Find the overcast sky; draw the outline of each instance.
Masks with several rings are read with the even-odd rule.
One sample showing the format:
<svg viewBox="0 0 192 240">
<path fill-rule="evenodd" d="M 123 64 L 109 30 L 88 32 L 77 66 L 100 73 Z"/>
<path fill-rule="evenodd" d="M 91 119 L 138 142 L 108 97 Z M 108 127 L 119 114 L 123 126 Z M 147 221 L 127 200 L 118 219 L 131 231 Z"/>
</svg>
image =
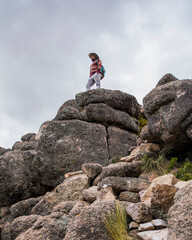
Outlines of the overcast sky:
<svg viewBox="0 0 192 240">
<path fill-rule="evenodd" d="M 29 132 L 37 133 L 41 124 L 46 121 L 54 118 L 59 108 L 65 101 L 75 98 L 76 94 L 85 90 L 91 62 L 87 55 L 91 52 L 97 52 L 106 70 L 106 76 L 102 81 L 102 88 L 120 90 L 135 96 L 140 104 L 145 95 L 154 88 L 159 79 L 165 74 L 170 72 L 180 79 L 192 79 L 192 0 L 186 0 L 0 0 L 0 147 L 9 148 L 25 134 Z"/>
</svg>

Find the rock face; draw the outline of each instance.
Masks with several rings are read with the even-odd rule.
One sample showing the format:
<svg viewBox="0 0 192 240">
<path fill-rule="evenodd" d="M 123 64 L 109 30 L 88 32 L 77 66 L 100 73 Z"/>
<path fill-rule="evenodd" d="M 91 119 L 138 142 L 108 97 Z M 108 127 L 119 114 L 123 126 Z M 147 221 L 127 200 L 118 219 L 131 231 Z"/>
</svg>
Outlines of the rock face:
<svg viewBox="0 0 192 240">
<path fill-rule="evenodd" d="M 168 216 L 169 231 L 168 236 L 168 240 L 183 239 L 187 240 L 191 240 L 192 232 L 191 224 L 192 222 L 192 181 L 190 181 L 187 185 L 178 191 L 175 196 L 175 202 L 173 206 L 169 209 Z"/>
<path fill-rule="evenodd" d="M 192 137 L 191 131 L 192 121 L 192 80 L 178 80 L 172 76 L 171 81 L 164 79 L 164 85 L 158 84 L 157 87 L 147 94 L 143 100 L 145 114 L 148 120 L 148 128 L 143 129 L 144 133 L 141 132 L 140 137 L 145 140 L 152 140 L 166 146 L 168 148 L 172 147 L 177 148 L 184 146 L 188 143 L 191 143 Z"/>
<path fill-rule="evenodd" d="M 0 181 L 0 206 L 4 206 L 10 204 L 29 198 L 45 194 L 45 192 L 51 190 L 61 183 L 65 178 L 65 173 L 72 172 L 80 170 L 83 163 L 96 163 L 105 166 L 109 164 L 114 157 L 125 156 L 129 155 L 129 148 L 136 145 L 138 135 L 139 125 L 137 120 L 140 114 L 140 107 L 135 97 L 131 95 L 122 92 L 103 89 L 98 89 L 81 93 L 76 95 L 76 99 L 70 100 L 64 103 L 53 120 L 43 123 L 37 135 L 33 133 L 28 133 L 21 137 L 21 141 L 15 143 L 11 150 L 0 148 L 0 174 L 2 181 Z"/>
</svg>

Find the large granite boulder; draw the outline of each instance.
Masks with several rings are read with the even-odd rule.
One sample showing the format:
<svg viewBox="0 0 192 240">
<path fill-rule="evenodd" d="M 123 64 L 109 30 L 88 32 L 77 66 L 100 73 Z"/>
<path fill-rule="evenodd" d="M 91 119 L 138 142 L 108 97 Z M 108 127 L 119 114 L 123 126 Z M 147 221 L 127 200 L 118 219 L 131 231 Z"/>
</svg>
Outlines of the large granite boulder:
<svg viewBox="0 0 192 240">
<path fill-rule="evenodd" d="M 41 185 L 37 180 L 37 172 L 33 169 L 32 165 L 35 158 L 36 152 L 34 151 L 23 151 L 18 150 L 14 151 L 9 151 L 4 154 L 0 157 L 0 179 L 1 177 L 0 186 L 0 206 L 6 206 L 24 199 L 30 198 L 32 196 L 36 196 L 40 194 L 44 194 L 47 190 L 45 186 Z"/>
<path fill-rule="evenodd" d="M 169 227 L 168 240 L 183 239 L 187 240 L 191 240 L 192 234 L 192 229 L 191 225 L 192 221 L 192 181 L 188 181 L 190 182 L 184 187 L 179 190 L 178 191 L 175 196 L 174 201 L 175 202 L 173 206 L 169 209 L 168 216 L 168 223 Z"/>
<path fill-rule="evenodd" d="M 111 239 L 107 231 L 104 223 L 104 219 L 106 215 L 113 211 L 114 211 L 114 203 L 113 201 L 110 201 L 106 202 L 98 202 L 97 204 L 86 207 L 81 209 L 77 212 L 72 210 L 69 215 L 69 222 L 68 226 L 64 240 L 75 240 L 79 239 L 84 240 L 89 240 L 87 239 L 95 240 L 102 239 L 109 240 Z"/>
<path fill-rule="evenodd" d="M 103 165 L 107 165 L 109 161 L 108 153 L 107 148 L 107 134 L 104 126 L 98 124 L 94 124 L 78 120 L 72 120 L 68 121 L 52 121 L 44 123 L 40 129 L 38 136 L 39 140 L 38 150 L 36 158 L 34 162 L 34 168 L 38 169 L 41 183 L 45 185 L 52 186 L 54 187 L 61 183 L 64 179 L 64 174 L 67 172 L 73 172 L 81 169 L 81 165 L 86 162 L 89 163 L 93 162 L 98 163 Z"/>
<path fill-rule="evenodd" d="M 145 128 L 144 135 L 141 131 L 140 137 L 145 140 L 149 140 L 155 138 L 155 141 L 167 146 L 168 147 L 178 148 L 184 146 L 188 143 L 191 143 L 192 137 L 191 129 L 192 123 L 192 80 L 178 80 L 174 79 L 173 81 L 168 81 L 161 85 L 160 84 L 144 97 L 143 101 L 145 114 L 148 120 L 148 129 Z M 146 130 L 149 130 L 147 135 Z"/>
<path fill-rule="evenodd" d="M 95 89 L 88 91 L 77 94 L 76 97 L 77 105 L 81 107 L 83 107 L 91 103 L 104 103 L 106 104 L 112 108 L 126 112 L 131 116 L 138 118 L 140 114 L 140 108 L 138 103 L 135 97 L 132 95 L 122 92 L 118 90 L 97 89 L 96 89 Z"/>
<path fill-rule="evenodd" d="M 20 240 L 26 239 L 24 240 L 33 240 L 31 239 L 42 240 L 46 239 L 53 240 L 63 240 L 67 228 L 68 222 L 68 216 L 60 212 L 55 212 L 47 216 L 42 216 L 34 215 L 18 217 L 11 223 L 6 232 L 4 231 L 2 235 L 2 240 L 11 240 L 15 239 Z"/>
</svg>

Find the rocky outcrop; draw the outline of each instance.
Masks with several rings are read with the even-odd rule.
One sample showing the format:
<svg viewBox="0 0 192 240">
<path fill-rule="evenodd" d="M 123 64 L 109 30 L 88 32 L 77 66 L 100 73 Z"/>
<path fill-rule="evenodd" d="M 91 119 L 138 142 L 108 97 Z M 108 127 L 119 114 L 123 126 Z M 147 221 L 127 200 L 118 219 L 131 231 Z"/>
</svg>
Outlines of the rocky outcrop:
<svg viewBox="0 0 192 240">
<path fill-rule="evenodd" d="M 141 133 L 140 136 L 142 139 L 160 143 L 167 148 L 180 148 L 191 142 L 192 138 L 191 132 L 192 120 L 192 80 L 183 80 L 181 81 L 169 76 L 167 80 L 167 76 L 160 84 L 144 97 L 143 101 L 145 114 L 148 120 L 148 124 Z"/>
<path fill-rule="evenodd" d="M 139 134 L 142 139 L 138 139 L 140 107 L 133 96 L 122 92 L 103 89 L 98 89 L 85 92 L 76 95 L 76 99 L 64 103 L 53 120 L 43 123 L 37 135 L 30 133 L 23 136 L 20 141 L 13 145 L 12 150 L 0 148 L 0 240 L 26 240 L 30 239 L 71 240 L 83 239 L 87 240 L 110 239 L 104 223 L 105 217 L 114 212 L 117 203 L 126 210 L 127 222 L 131 234 L 145 240 L 152 239 L 157 240 L 190 239 L 192 234 L 190 226 L 191 220 L 191 182 L 179 181 L 171 174 L 154 179 L 152 183 L 142 174 L 142 169 L 140 158 L 143 153 L 154 156 L 163 148 L 172 146 L 176 148 L 191 142 L 192 123 L 191 112 L 191 104 L 192 80 L 186 80 L 180 81 L 169 73 L 160 80 L 155 89 L 150 92 L 144 99 L 144 114 L 148 119 L 148 123 Z M 122 161 L 117 163 L 111 164 L 116 161 Z"/>
<path fill-rule="evenodd" d="M 56 116 L 52 121 L 48 121 L 42 124 L 37 135 L 34 133 L 28 133 L 21 137 L 21 141 L 16 142 L 13 146 L 11 151 L 6 149 L 0 148 L 0 175 L 2 180 L 0 183 L 0 206 L 4 206 L 10 204 L 29 198 L 45 194 L 45 192 L 51 190 L 61 183 L 65 178 L 65 173 L 79 171 L 83 163 L 96 163 L 106 167 L 111 162 L 113 158 L 122 157 L 129 154 L 129 148 L 136 145 L 139 127 L 138 118 L 140 114 L 140 107 L 135 97 L 129 94 L 117 91 L 102 89 L 98 89 L 81 93 L 76 95 L 76 99 L 70 100 L 63 104 Z"/>
</svg>

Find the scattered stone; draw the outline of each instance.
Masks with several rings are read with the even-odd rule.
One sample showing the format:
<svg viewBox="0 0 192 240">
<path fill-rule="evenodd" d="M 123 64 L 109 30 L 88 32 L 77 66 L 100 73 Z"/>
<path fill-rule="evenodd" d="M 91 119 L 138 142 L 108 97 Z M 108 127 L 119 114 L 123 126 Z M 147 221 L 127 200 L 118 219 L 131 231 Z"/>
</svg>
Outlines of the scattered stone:
<svg viewBox="0 0 192 240">
<path fill-rule="evenodd" d="M 140 231 L 144 231 L 153 230 L 155 229 L 154 225 L 150 222 L 147 223 L 139 224 L 138 230 Z"/>
<path fill-rule="evenodd" d="M 128 214 L 133 220 L 134 221 L 138 223 L 144 223 L 152 220 L 153 218 L 151 214 L 150 215 L 150 210 L 148 206 L 146 204 L 139 202 L 141 203 L 130 203 L 126 208 L 126 210 Z"/>
<path fill-rule="evenodd" d="M 82 192 L 89 187 L 88 178 L 85 174 L 79 174 L 81 175 L 76 175 L 72 177 L 66 179 L 51 192 L 47 193 L 38 204 L 36 204 L 32 210 L 32 214 L 46 215 L 50 214 L 55 206 L 61 202 L 68 201 L 79 201 L 83 200 L 83 197 Z"/>
<path fill-rule="evenodd" d="M 156 218 L 161 218 L 166 219 L 169 208 L 173 205 L 174 201 L 174 196 L 178 189 L 174 186 L 165 184 L 160 184 L 162 185 L 157 184 L 152 188 L 151 203 L 151 208 L 150 210 L 152 215 Z"/>
<path fill-rule="evenodd" d="M 131 222 L 129 225 L 129 229 L 131 230 L 132 229 L 137 229 L 139 226 L 139 224 L 135 222 Z"/>
<path fill-rule="evenodd" d="M 167 228 L 168 226 L 167 222 L 161 219 L 154 219 L 151 221 L 154 226 L 159 229 L 160 228 Z"/>
<path fill-rule="evenodd" d="M 125 192 L 121 192 L 119 196 L 119 200 L 122 201 L 126 201 L 134 203 L 140 202 L 140 197 L 139 193 L 127 191 L 123 191 Z"/>
<path fill-rule="evenodd" d="M 24 200 L 14 204 L 11 206 L 10 211 L 13 218 L 15 218 L 19 216 L 28 215 L 30 215 L 32 209 L 40 200 L 40 198 L 29 198 L 31 199 Z"/>
<path fill-rule="evenodd" d="M 102 170 L 102 166 L 101 164 L 93 163 L 84 163 L 81 167 L 82 170 L 89 178 L 94 179 Z"/>
<path fill-rule="evenodd" d="M 158 185 L 166 183 L 166 185 L 175 185 L 178 181 L 178 179 L 172 174 L 166 174 L 168 175 L 161 176 L 154 179 L 149 187 L 143 195 L 142 193 L 141 200 L 142 201 L 146 203 L 146 204 L 150 206 L 151 204 L 151 198 L 152 190 L 155 185 L 160 184 Z"/>
<path fill-rule="evenodd" d="M 168 229 L 166 228 L 167 229 L 157 230 L 149 231 L 139 232 L 138 235 L 140 237 L 144 240 L 165 240 L 169 239 L 167 237 L 168 233 Z"/>
<path fill-rule="evenodd" d="M 97 198 L 98 192 L 99 192 L 97 188 L 97 186 L 93 186 L 89 188 L 84 190 L 82 193 L 83 196 L 86 201 L 91 203 L 95 201 Z"/>
<path fill-rule="evenodd" d="M 98 189 L 104 188 L 102 187 L 105 186 L 110 186 L 113 188 L 114 192 L 118 194 L 119 193 L 125 191 L 135 192 L 139 192 L 144 189 L 146 189 L 149 187 L 150 183 L 150 182 L 144 179 L 139 178 L 125 177 L 105 177 L 98 185 Z"/>
<path fill-rule="evenodd" d="M 116 199 L 115 195 L 114 195 L 112 187 L 108 186 L 108 187 L 102 189 L 98 192 L 96 201 L 93 203 L 96 204 L 99 202 L 110 201 L 115 201 Z"/>
</svg>

